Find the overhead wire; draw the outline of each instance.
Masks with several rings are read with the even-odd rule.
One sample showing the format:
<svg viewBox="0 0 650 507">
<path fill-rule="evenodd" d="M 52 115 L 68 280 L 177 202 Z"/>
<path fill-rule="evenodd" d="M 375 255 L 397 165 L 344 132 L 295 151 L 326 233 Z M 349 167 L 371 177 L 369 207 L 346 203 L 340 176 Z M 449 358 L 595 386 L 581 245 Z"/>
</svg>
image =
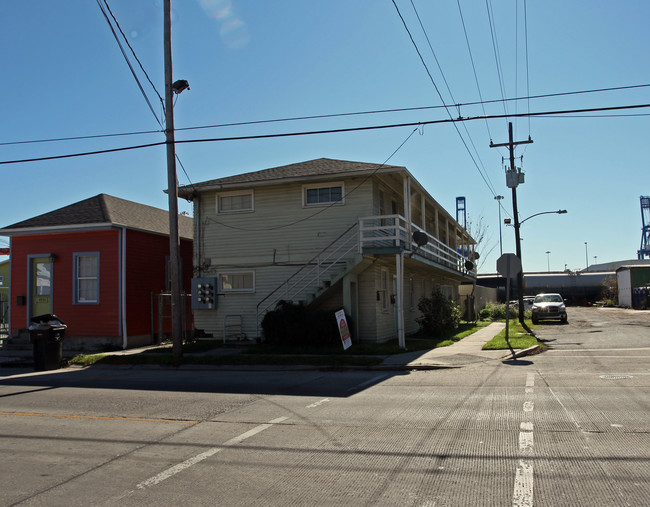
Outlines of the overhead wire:
<svg viewBox="0 0 650 507">
<path fill-rule="evenodd" d="M 149 108 L 161 127 L 164 128 L 147 95 L 135 71 L 113 26 L 100 0 L 96 0 L 99 7 L 106 20 L 128 66 Z"/>
<path fill-rule="evenodd" d="M 460 2 L 460 0 L 457 0 L 458 7 L 464 34 L 472 67 L 478 94 L 483 112 L 484 115 L 486 115 L 485 106 L 482 95 L 475 64 L 472 53 L 468 35 Z M 489 123 L 486 118 L 485 123 L 486 127 L 490 141 L 492 141 L 492 137 L 489 126 Z"/>
<path fill-rule="evenodd" d="M 440 105 L 414 107 L 351 112 L 306 116 L 281 118 L 240 122 L 176 128 L 175 131 L 184 131 L 231 127 L 236 126 L 247 126 L 274 123 L 342 117 L 418 111 L 441 109 L 445 107 Z M 165 130 L 150 130 L 148 131 L 141 131 L 92 135 L 53 138 L 29 140 L 0 142 L 0 146 L 4 146 L 53 142 L 59 142 L 127 136 L 158 134 Z M 627 90 L 650 87 L 650 84 L 642 84 L 605 88 L 543 94 L 531 96 L 505 98 L 507 102 L 523 100 L 531 100 L 585 94 Z M 484 105 L 503 102 L 501 98 L 454 104 L 454 107 L 459 108 L 478 105 Z M 484 118 L 488 117 L 484 110 Z"/>
<path fill-rule="evenodd" d="M 471 117 L 453 118 L 392 124 L 310 131 L 266 134 L 256 135 L 198 139 L 176 140 L 175 144 L 184 144 L 208 142 L 221 142 L 264 139 L 302 136 L 366 131 L 405 127 L 420 127 L 426 125 L 472 121 L 485 119 L 485 115 Z M 52 156 L 0 161 L 0 165 L 43 161 L 119 152 L 165 145 L 166 141 L 131 146 Z M 634 105 L 547 111 L 517 114 L 517 118 L 529 116 L 540 117 L 555 115 L 568 115 L 584 113 L 650 108 L 650 104 L 634 104 Z M 507 115 L 489 115 L 487 119 L 497 119 L 512 118 L 513 114 Z"/>
<path fill-rule="evenodd" d="M 491 36 L 494 56 L 502 99 L 504 114 L 507 115 L 507 109 L 505 99 L 505 92 L 503 80 L 503 75 L 501 67 L 499 51 L 498 50 L 498 44 L 496 36 L 496 28 L 495 23 L 493 20 L 493 14 L 490 0 L 486 0 L 486 6 Z"/>
<path fill-rule="evenodd" d="M 433 48 L 433 46 L 416 7 L 413 0 L 409 0 L 414 11 L 429 48 L 433 56 L 439 71 L 447 88 L 447 90 L 451 99 L 454 103 L 456 102 L 439 60 Z M 482 167 L 485 175 L 489 182 L 488 187 L 494 192 L 494 186 L 490 179 L 486 168 L 481 158 L 478 150 L 468 129 L 466 124 L 462 122 L 462 125 L 476 156 Z M 459 131 L 458 134 L 462 137 Z"/>
<path fill-rule="evenodd" d="M 415 41 L 409 29 L 407 24 L 398 7 L 395 0 L 391 0 L 413 45 L 427 74 L 435 89 L 450 119 L 453 119 L 448 107 L 445 102 L 439 89 L 433 78 Z M 452 122 L 453 125 L 471 159 L 483 180 L 493 195 L 496 196 L 496 192 L 486 177 L 481 170 L 461 133 L 456 124 Z"/>
<path fill-rule="evenodd" d="M 130 69 L 135 80 L 143 96 L 160 127 L 164 130 L 164 123 L 155 112 L 147 95 L 142 86 L 138 77 L 133 68 L 129 59 L 124 50 L 120 40 L 115 31 L 101 3 L 97 0 L 97 2 L 112 32 L 117 43 L 121 50 L 125 60 Z M 140 60 L 128 40 L 117 19 L 113 13 L 107 1 L 103 0 L 106 7 L 119 31 L 146 78 L 156 94 L 161 104 L 163 111 L 165 110 L 165 102 L 153 83 Z M 175 152 L 175 157 L 191 186 L 193 184 L 179 156 Z"/>
<path fill-rule="evenodd" d="M 347 197 L 358 189 L 390 161 L 393 157 L 408 141 L 419 128 L 415 128 L 410 133 L 388 157 L 361 180 L 354 188 L 342 195 L 340 199 L 331 203 L 308 216 L 280 226 L 260 228 L 261 229 L 245 228 L 229 225 L 210 217 L 206 221 L 218 224 L 230 229 L 251 232 L 256 232 L 283 229 L 311 219 L 339 204 Z"/>
<path fill-rule="evenodd" d="M 146 70 L 138 57 L 121 27 L 118 20 L 113 13 L 107 1 L 108 0 L 104 0 L 104 3 L 114 22 L 121 34 L 123 39 L 126 43 L 144 75 L 149 83 L 156 94 L 159 100 L 164 112 L 165 106 L 164 100 L 161 95 L 158 91 L 155 85 L 149 76 Z"/>
</svg>

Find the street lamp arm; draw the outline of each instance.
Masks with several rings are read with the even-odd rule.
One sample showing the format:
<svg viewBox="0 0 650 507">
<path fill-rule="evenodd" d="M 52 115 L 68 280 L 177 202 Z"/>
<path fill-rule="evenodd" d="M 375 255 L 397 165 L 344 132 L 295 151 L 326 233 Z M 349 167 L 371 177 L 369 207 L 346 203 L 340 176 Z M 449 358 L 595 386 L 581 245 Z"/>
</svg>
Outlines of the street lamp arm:
<svg viewBox="0 0 650 507">
<path fill-rule="evenodd" d="M 560 209 L 561 210 L 553 211 L 549 211 L 537 213 L 530 216 L 519 222 L 520 227 L 523 223 L 531 218 L 541 215 L 546 214 L 566 214 L 568 210 L 564 210 Z"/>
</svg>

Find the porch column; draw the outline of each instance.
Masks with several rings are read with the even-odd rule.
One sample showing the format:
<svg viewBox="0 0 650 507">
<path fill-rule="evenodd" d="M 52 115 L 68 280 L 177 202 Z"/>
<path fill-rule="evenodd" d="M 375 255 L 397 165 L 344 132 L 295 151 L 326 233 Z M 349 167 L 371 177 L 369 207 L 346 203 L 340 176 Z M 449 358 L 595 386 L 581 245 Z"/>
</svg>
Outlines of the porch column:
<svg viewBox="0 0 650 507">
<path fill-rule="evenodd" d="M 406 349 L 405 341 L 404 318 L 403 291 L 404 269 L 404 254 L 403 251 L 396 255 L 396 277 L 397 291 L 395 305 L 396 310 L 398 342 L 398 346 L 402 349 Z"/>
<path fill-rule="evenodd" d="M 421 218 L 422 230 L 428 233 L 427 229 L 426 224 L 426 211 L 425 213 L 426 205 L 426 201 L 424 193 L 421 193 Z"/>
<path fill-rule="evenodd" d="M 411 230 L 412 214 L 411 191 L 411 181 L 410 176 L 405 175 L 403 179 L 404 217 L 406 221 L 407 236 L 405 245 L 410 251 L 411 247 L 411 240 L 412 234 Z"/>
<path fill-rule="evenodd" d="M 435 233 L 433 234 L 435 238 L 439 240 L 440 239 L 439 222 L 439 216 L 438 209 L 437 206 L 434 210 L 434 219 Z"/>
</svg>

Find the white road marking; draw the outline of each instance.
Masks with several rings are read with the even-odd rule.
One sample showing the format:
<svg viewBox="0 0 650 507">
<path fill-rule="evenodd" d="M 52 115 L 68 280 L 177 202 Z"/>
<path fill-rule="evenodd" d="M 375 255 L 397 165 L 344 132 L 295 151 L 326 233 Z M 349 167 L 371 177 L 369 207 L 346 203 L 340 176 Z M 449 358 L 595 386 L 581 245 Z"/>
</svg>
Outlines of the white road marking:
<svg viewBox="0 0 650 507">
<path fill-rule="evenodd" d="M 532 454 L 534 441 L 533 438 L 533 431 L 520 431 L 519 436 L 519 449 L 520 453 L 525 454 Z"/>
<path fill-rule="evenodd" d="M 533 507 L 533 484 L 534 480 L 533 467 L 532 463 L 521 459 L 516 471 L 513 495 L 513 507 Z M 532 422 L 526 421 L 520 423 L 519 442 L 519 454 L 532 456 L 534 448 L 534 439 L 533 434 L 534 426 Z M 525 387 L 526 399 L 523 405 L 523 411 L 526 413 L 532 413 L 534 409 L 534 401 L 533 399 L 535 374 L 531 372 L 527 374 Z"/>
<path fill-rule="evenodd" d="M 326 398 L 319 401 L 318 401 L 306 406 L 306 408 L 315 408 L 325 403 L 330 402 L 330 399 Z"/>
<path fill-rule="evenodd" d="M 158 484 L 163 481 L 218 453 L 227 447 L 235 445 L 275 425 L 284 421 L 289 417 L 281 417 L 264 424 L 262 424 L 242 434 L 227 441 L 219 447 L 212 448 L 170 468 L 138 484 L 136 488 L 143 489 Z"/>
<path fill-rule="evenodd" d="M 517 469 L 513 497 L 513 507 L 533 507 L 533 465 L 523 460 L 521 460 Z"/>
<path fill-rule="evenodd" d="M 528 373 L 526 381 L 526 386 L 527 388 L 534 387 L 534 383 L 535 375 L 534 373 Z"/>
</svg>

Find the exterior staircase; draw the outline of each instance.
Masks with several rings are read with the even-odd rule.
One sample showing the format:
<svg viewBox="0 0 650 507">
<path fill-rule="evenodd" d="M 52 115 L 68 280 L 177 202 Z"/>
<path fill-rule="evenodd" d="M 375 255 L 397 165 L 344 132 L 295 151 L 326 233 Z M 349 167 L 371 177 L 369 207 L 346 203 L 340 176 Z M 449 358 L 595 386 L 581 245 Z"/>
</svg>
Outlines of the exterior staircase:
<svg viewBox="0 0 650 507">
<path fill-rule="evenodd" d="M 258 335 L 260 335 L 261 321 L 267 312 L 273 310 L 280 301 L 290 301 L 304 305 L 309 305 L 326 293 L 333 285 L 341 279 L 362 260 L 359 250 L 359 224 L 355 222 L 352 226 L 347 229 L 320 252 L 306 263 L 290 277 L 258 303 L 256 312 Z"/>
</svg>

